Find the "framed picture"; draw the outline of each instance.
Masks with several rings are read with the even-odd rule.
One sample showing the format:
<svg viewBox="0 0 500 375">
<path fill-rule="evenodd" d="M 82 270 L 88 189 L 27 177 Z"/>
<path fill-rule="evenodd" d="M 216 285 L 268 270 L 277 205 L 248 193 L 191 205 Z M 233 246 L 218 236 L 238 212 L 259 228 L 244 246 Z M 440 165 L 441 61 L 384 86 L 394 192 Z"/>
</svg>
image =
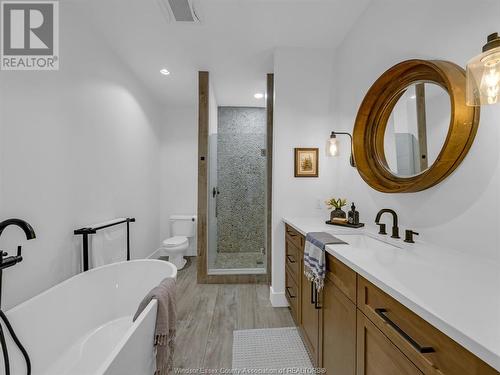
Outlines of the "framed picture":
<svg viewBox="0 0 500 375">
<path fill-rule="evenodd" d="M 294 166 L 295 177 L 318 177 L 319 163 L 319 152 L 318 148 L 295 148 L 294 151 L 295 156 L 294 161 L 295 168 Z"/>
</svg>

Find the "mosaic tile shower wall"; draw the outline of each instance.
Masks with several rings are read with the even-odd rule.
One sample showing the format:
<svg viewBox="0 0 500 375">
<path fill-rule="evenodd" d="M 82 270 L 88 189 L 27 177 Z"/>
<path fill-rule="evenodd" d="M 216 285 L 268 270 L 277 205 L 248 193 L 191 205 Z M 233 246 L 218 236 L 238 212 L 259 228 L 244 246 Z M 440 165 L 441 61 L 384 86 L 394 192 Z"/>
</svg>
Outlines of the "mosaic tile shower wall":
<svg viewBox="0 0 500 375">
<path fill-rule="evenodd" d="M 218 125 L 217 166 L 219 195 L 217 211 L 218 253 L 259 253 L 265 245 L 265 197 L 266 163 L 265 151 L 266 143 L 266 112 L 264 108 L 242 107 L 218 107 Z"/>
</svg>

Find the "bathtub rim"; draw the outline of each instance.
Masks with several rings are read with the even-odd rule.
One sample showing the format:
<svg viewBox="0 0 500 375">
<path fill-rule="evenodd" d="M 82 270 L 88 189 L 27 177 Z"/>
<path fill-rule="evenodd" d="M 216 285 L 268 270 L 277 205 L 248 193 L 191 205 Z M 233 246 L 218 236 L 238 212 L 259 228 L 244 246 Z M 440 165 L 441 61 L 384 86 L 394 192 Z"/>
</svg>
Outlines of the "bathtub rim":
<svg viewBox="0 0 500 375">
<path fill-rule="evenodd" d="M 111 350 L 106 359 L 98 369 L 97 372 L 98 375 L 105 373 L 112 364 L 114 360 L 130 339 L 133 334 L 152 310 L 155 309 L 155 314 L 157 314 L 157 299 L 151 300 L 138 317 L 131 325 L 117 345 Z M 154 351 L 154 331 L 153 333 L 153 340 L 151 344 L 151 350 Z M 131 320 L 133 317 L 131 314 Z"/>
<path fill-rule="evenodd" d="M 177 275 L 177 268 L 171 263 L 167 261 L 155 259 L 136 259 L 134 260 L 126 261 L 122 261 L 101 266 L 94 268 L 84 272 L 81 272 L 49 288 L 21 303 L 17 305 L 6 311 L 7 316 L 14 313 L 25 305 L 42 297 L 50 292 L 54 289 L 61 288 L 66 284 L 72 281 L 86 276 L 94 272 L 100 271 L 104 269 L 109 268 L 116 267 L 122 264 L 133 263 L 157 263 L 166 264 L 173 270 L 173 274 L 165 278 L 170 277 L 176 279 Z M 150 287 L 153 288 L 154 286 Z"/>
</svg>

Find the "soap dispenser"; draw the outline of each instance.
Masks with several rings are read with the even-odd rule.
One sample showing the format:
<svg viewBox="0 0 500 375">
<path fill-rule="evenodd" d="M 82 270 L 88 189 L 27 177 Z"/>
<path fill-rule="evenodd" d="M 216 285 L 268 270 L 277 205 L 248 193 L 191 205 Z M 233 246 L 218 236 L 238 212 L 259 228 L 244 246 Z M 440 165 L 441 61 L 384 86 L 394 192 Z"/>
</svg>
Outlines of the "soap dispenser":
<svg viewBox="0 0 500 375">
<path fill-rule="evenodd" d="M 359 223 L 359 213 L 356 209 L 354 202 L 353 202 L 351 206 L 351 209 L 348 213 L 348 223 L 354 225 L 358 225 Z"/>
</svg>

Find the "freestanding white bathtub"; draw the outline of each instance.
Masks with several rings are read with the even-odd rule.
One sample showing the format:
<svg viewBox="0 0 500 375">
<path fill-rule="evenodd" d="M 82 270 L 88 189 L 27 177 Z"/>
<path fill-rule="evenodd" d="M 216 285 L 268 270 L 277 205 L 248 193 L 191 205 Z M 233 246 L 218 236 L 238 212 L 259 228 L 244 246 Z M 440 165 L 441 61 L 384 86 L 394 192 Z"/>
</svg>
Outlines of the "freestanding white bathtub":
<svg viewBox="0 0 500 375">
<path fill-rule="evenodd" d="M 140 302 L 149 290 L 168 277 L 176 278 L 177 270 L 171 263 L 157 260 L 133 260 L 99 267 L 73 277 L 10 310 L 6 313 L 17 334 L 30 356 L 33 375 L 151 375 L 154 371 L 153 341 L 156 318 L 156 300 L 151 302 L 134 323 L 132 318 Z M 24 359 L 5 329 L 7 338 L 11 367 L 11 374 L 17 375 L 27 374 Z M 4 374 L 3 358 L 0 359 L 0 374 Z"/>
</svg>

